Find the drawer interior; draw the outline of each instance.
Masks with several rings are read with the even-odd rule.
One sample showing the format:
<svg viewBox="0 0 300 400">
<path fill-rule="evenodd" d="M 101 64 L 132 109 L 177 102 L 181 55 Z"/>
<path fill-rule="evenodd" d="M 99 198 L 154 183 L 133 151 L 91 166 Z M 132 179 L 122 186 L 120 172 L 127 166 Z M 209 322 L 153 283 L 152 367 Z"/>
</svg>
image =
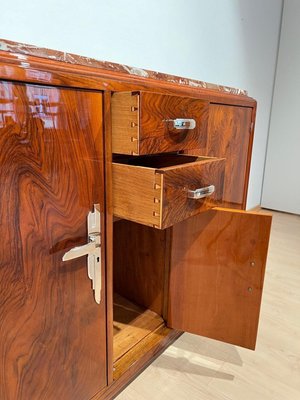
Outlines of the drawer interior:
<svg viewBox="0 0 300 400">
<path fill-rule="evenodd" d="M 159 169 L 172 167 L 176 167 L 183 164 L 193 163 L 197 161 L 205 161 L 211 159 L 210 157 L 188 155 L 171 153 L 169 154 L 164 154 L 141 156 L 134 156 L 114 155 L 113 161 L 117 163 L 150 168 Z"/>
</svg>

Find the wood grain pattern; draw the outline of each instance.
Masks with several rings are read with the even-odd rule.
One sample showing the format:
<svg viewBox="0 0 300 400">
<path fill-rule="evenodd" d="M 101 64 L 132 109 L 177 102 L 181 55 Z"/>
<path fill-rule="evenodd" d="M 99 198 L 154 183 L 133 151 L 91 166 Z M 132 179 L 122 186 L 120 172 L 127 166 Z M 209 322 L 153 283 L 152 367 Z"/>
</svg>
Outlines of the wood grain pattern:
<svg viewBox="0 0 300 400">
<path fill-rule="evenodd" d="M 164 261 L 167 257 L 168 248 L 166 244 L 167 238 L 167 230 L 159 230 L 125 220 L 121 220 L 114 223 L 114 290 L 118 293 L 134 302 L 151 310 L 163 316 L 165 281 L 164 283 L 165 269 Z"/>
<path fill-rule="evenodd" d="M 104 105 L 103 109 L 104 135 L 104 148 L 105 170 L 105 232 L 104 239 L 106 254 L 105 267 L 106 265 L 106 280 L 105 284 L 106 290 L 106 329 L 107 339 L 106 343 L 107 349 L 107 382 L 109 386 L 113 381 L 113 284 L 112 286 L 113 278 L 113 212 L 112 189 L 112 144 L 111 137 L 112 139 L 111 130 L 111 92 L 105 91 L 103 94 L 103 99 Z"/>
<path fill-rule="evenodd" d="M 145 339 L 148 335 L 155 331 L 159 327 L 164 325 L 164 321 L 157 313 L 133 303 L 116 293 L 114 295 L 114 321 L 113 356 L 114 364 L 135 346 Z"/>
<path fill-rule="evenodd" d="M 154 169 L 122 164 L 114 163 L 112 164 L 113 180 L 113 199 L 114 215 L 121 218 L 126 218 L 144 224 L 151 226 L 160 226 L 160 219 L 161 213 L 160 211 L 162 178 L 160 174 L 156 174 Z"/>
<path fill-rule="evenodd" d="M 139 153 L 139 102 L 139 94 L 130 92 L 120 92 L 118 93 L 114 93 L 112 97 L 111 107 L 112 113 L 112 149 L 113 153 L 130 154 L 134 155 Z"/>
<path fill-rule="evenodd" d="M 253 126 L 251 126 L 252 118 L 252 108 L 239 107 L 211 104 L 210 111 L 208 132 L 207 155 L 218 157 L 224 157 L 226 160 L 224 190 L 223 200 L 226 205 L 231 208 L 245 209 L 246 205 L 248 183 L 252 148 L 253 134 Z"/>
<path fill-rule="evenodd" d="M 116 367 L 116 371 L 120 371 L 120 375 L 111 385 L 97 393 L 91 400 L 111 400 L 131 382 L 135 378 L 170 345 L 183 334 L 181 332 L 164 327 L 147 337 L 146 343 L 141 342 L 140 346 L 133 347 L 132 352 L 128 352 L 128 357 L 122 357 L 119 364 Z"/>
<path fill-rule="evenodd" d="M 99 90 L 122 91 L 126 91 L 147 90 L 176 95 L 189 96 L 214 102 L 252 107 L 256 101 L 247 96 L 243 96 L 222 91 L 218 92 L 209 88 L 193 87 L 180 84 L 180 82 L 171 82 L 164 80 L 157 80 L 150 77 L 148 78 L 115 71 L 111 71 L 101 68 L 76 64 L 74 65 L 63 62 L 30 55 L 26 55 L 26 63 L 24 66 L 24 57 L 20 57 L 18 53 L 9 53 L 4 51 L 0 51 L 0 78 L 4 79 L 52 85 L 68 86 L 78 88 L 86 88 Z"/>
<path fill-rule="evenodd" d="M 178 151 L 196 148 L 205 148 L 207 139 L 207 130 L 209 103 L 206 101 L 187 97 L 163 95 L 155 93 L 141 92 L 140 105 L 140 154 L 149 154 L 165 152 Z M 193 129 L 180 130 L 174 129 L 171 123 L 166 121 L 180 118 L 194 119 L 197 126 Z"/>
<path fill-rule="evenodd" d="M 103 203 L 103 162 L 101 128 L 95 129 L 102 125 L 100 94 L 79 90 L 44 88 L 20 84 L 8 84 L 16 87 L 13 97 L 4 87 L 4 101 L 0 101 L 1 119 L 0 156 L 2 160 L 0 172 L 1 187 L 14 188 L 1 193 L 0 216 L 6 221 L 0 228 L 2 243 L 0 247 L 0 305 L 6 320 L 0 320 L 0 398 L 7 400 L 70 398 L 82 399 L 89 398 L 102 387 L 94 399 L 110 399 L 135 376 L 180 333 L 167 329 L 154 340 L 119 359 L 120 378 L 107 388 L 105 376 L 112 383 L 112 225 L 110 92 L 105 92 L 106 180 L 106 218 L 103 239 L 107 254 L 102 257 L 107 263 L 106 277 L 108 284 L 106 292 L 103 269 L 103 292 L 107 294 L 107 305 L 103 302 L 100 307 L 91 302 L 92 294 L 84 263 L 79 259 L 68 267 L 60 264 L 61 254 L 73 246 L 86 241 L 85 217 L 91 206 L 90 201 Z M 17 81 L 86 89 L 153 92 L 173 96 L 186 96 L 208 102 L 219 103 L 221 114 L 219 127 L 212 125 L 213 136 L 221 135 L 221 130 L 234 131 L 235 119 L 241 119 L 240 125 L 248 124 L 245 110 L 251 110 L 252 124 L 256 102 L 249 97 L 236 95 L 205 88 L 188 87 L 175 82 L 135 76 L 118 71 L 108 71 L 97 66 L 75 65 L 34 56 L 26 56 L 26 68 L 20 55 L 0 51 L 0 78 Z M 253 128 L 247 147 L 242 147 L 247 153 L 245 180 L 240 181 L 243 203 L 245 207 Z M 51 104 L 43 97 L 32 99 L 30 92 L 44 97 L 47 90 L 60 93 L 61 99 L 51 98 Z M 59 241 L 50 256 L 47 251 L 52 239 Z M 208 138 L 208 147 L 218 149 L 216 138 L 210 143 Z M 107 314 L 107 355 L 105 337 L 105 310 Z M 240 150 L 236 139 L 236 153 L 231 149 L 234 158 Z M 210 109 L 217 113 L 217 104 L 213 104 Z M 169 239 L 174 228 L 166 230 Z M 28 261 L 32 255 L 37 258 L 37 262 Z M 16 190 L 17 182 L 22 182 L 20 190 Z M 12 361 L 19 351 L 20 355 L 14 363 Z M 162 201 L 158 207 L 161 216 Z M 154 183 L 161 178 L 156 174 Z M 49 265 L 55 259 L 54 268 Z M 13 118 L 18 115 L 20 123 Z M 86 132 L 91 132 L 92 141 Z M 4 367 L 6 361 L 11 368 Z M 155 271 L 162 271 L 158 265 Z M 13 102 L 20 105 L 11 107 Z M 31 143 L 24 142 L 30 137 Z M 64 112 L 64 102 L 68 110 Z M 225 149 L 229 143 L 221 145 Z"/>
<path fill-rule="evenodd" d="M 187 164 L 182 167 L 169 169 L 166 168 L 163 172 L 164 179 L 163 182 L 162 227 L 165 228 L 173 225 L 181 221 L 198 214 L 223 203 L 223 190 L 225 163 L 224 159 L 203 158 L 199 157 L 198 160 L 191 164 Z M 187 198 L 187 191 L 209 186 L 210 185 L 215 185 L 215 192 L 211 195 L 198 200 Z"/>
<path fill-rule="evenodd" d="M 113 163 L 113 192 L 114 212 L 116 216 L 161 229 L 164 229 L 178 222 L 211 208 L 222 204 L 225 160 L 212 158 L 171 154 L 166 155 L 126 158 L 118 158 L 119 162 Z M 187 198 L 188 190 L 194 190 L 214 184 L 216 189 L 213 195 L 197 200 Z"/>
<path fill-rule="evenodd" d="M 121 394 L 115 400 L 156 400 L 160 399 L 177 400 L 222 400 L 226 399 L 235 400 L 296 400 L 300 398 L 300 388 L 299 371 L 297 367 L 300 363 L 300 324 L 299 316 L 300 294 L 300 248 L 299 244 L 300 232 L 300 216 L 283 213 L 273 213 L 271 237 L 265 280 L 262 306 L 259 325 L 259 333 L 255 352 L 231 345 L 190 334 L 185 334 L 160 356 L 156 362 Z"/>
<path fill-rule="evenodd" d="M 256 119 L 257 104 L 256 104 L 252 107 L 251 112 L 250 134 L 248 146 L 246 165 L 245 177 L 243 187 L 243 199 L 242 204 L 240 208 L 245 211 L 247 207 L 247 199 L 249 183 L 250 170 L 252 157 L 252 151 L 254 140 L 255 125 Z"/>
<path fill-rule="evenodd" d="M 207 139 L 208 105 L 207 101 L 187 97 L 163 95 L 157 93 L 137 92 L 114 93 L 112 105 L 113 135 L 113 152 L 125 154 L 150 154 L 177 151 L 198 148 L 205 148 Z M 179 130 L 174 128 L 169 120 L 173 120 L 177 118 L 183 118 L 194 119 L 196 122 L 196 127 L 192 129 Z"/>
<path fill-rule="evenodd" d="M 137 342 L 135 346 L 128 350 L 128 352 L 122 357 L 118 359 L 114 365 L 115 367 L 114 376 L 115 380 L 119 379 L 123 374 L 127 372 L 130 368 L 146 354 L 154 348 L 162 343 L 170 333 L 171 330 L 164 325 L 162 322 L 156 329 L 150 330 L 148 334 L 141 340 Z"/>
<path fill-rule="evenodd" d="M 9 41 L 10 40 L 0 39 L 0 49 L 7 51 L 7 52 L 18 53 L 23 55 L 22 59 L 29 55 L 34 55 L 34 56 L 47 58 L 53 60 L 84 66 L 91 66 L 110 71 L 122 72 L 124 75 L 128 74 L 132 76 L 146 76 L 153 79 L 167 81 L 174 83 L 179 83 L 183 85 L 200 88 L 206 88 L 228 93 L 244 96 L 248 94 L 245 90 L 201 81 L 193 79 L 184 78 L 160 72 L 152 71 L 112 62 L 102 61 L 88 57 L 64 52 L 56 50 L 38 47 L 33 45 Z"/>
<path fill-rule="evenodd" d="M 4 400 L 53 399 L 71 399 L 86 400 L 106 385 L 106 371 L 105 264 L 102 273 L 103 283 L 102 302 L 100 306 L 95 303 L 84 257 L 63 264 L 62 255 L 73 246 L 84 244 L 87 240 L 86 218 L 94 203 L 100 203 L 102 212 L 104 203 L 103 195 L 102 94 L 97 92 L 19 84 L 1 81 L 0 86 L 0 184 L 2 189 L 0 193 L 0 315 L 0 398 Z M 105 256 L 103 247 L 103 261 Z"/>
<path fill-rule="evenodd" d="M 167 325 L 173 328 L 205 336 L 251 349 L 255 348 L 265 267 L 272 216 L 268 215 L 218 209 L 210 211 L 182 222 L 173 227 L 173 236 L 170 273 L 169 306 Z"/>
</svg>

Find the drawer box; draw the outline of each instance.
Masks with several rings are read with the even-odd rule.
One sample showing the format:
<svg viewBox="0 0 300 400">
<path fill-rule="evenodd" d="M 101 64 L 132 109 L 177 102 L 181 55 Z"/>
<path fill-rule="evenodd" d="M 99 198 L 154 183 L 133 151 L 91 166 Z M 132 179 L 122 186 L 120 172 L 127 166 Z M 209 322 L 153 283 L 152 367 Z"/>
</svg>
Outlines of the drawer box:
<svg viewBox="0 0 300 400">
<path fill-rule="evenodd" d="M 139 92 L 117 92 L 112 95 L 112 149 L 113 153 L 133 155 L 142 155 L 185 150 L 206 148 L 209 102 L 202 100 L 178 96 L 165 95 L 154 93 L 138 91 Z"/>
<path fill-rule="evenodd" d="M 115 216 L 133 221 L 160 229 L 166 228 L 187 218 L 213 207 L 222 205 L 225 159 L 203 157 L 173 154 L 138 157 L 117 157 L 113 163 L 113 207 Z M 196 199 L 200 196 L 207 196 Z M 210 189 L 213 193 L 209 194 Z"/>
</svg>

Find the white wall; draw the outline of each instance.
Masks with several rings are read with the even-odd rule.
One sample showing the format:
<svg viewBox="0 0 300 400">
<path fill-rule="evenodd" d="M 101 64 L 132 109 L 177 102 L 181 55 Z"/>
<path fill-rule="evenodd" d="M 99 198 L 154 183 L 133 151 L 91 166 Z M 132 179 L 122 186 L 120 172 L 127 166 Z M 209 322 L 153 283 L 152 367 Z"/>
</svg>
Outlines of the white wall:
<svg viewBox="0 0 300 400">
<path fill-rule="evenodd" d="M 264 207 L 293 213 L 300 214 L 300 95 L 300 0 L 285 0 L 282 25 L 276 80 L 272 110 L 264 183 L 263 190 L 262 203 Z"/>
<path fill-rule="evenodd" d="M 250 95 L 258 100 L 258 108 L 255 140 L 248 199 L 248 208 L 260 204 L 262 180 L 268 126 L 282 5 L 282 0 L 139 0 L 43 0 L 11 0 L 1 7 L 0 20 L 0 38 L 23 42 L 111 61 L 173 74 L 247 89 Z"/>
</svg>

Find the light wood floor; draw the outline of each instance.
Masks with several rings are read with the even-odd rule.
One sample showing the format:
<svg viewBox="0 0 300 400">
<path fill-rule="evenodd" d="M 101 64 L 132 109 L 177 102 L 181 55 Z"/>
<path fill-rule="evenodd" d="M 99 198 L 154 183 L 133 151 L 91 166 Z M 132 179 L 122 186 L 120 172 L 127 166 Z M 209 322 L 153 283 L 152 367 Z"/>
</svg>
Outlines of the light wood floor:
<svg viewBox="0 0 300 400">
<path fill-rule="evenodd" d="M 121 400 L 255 400 L 300 400 L 300 216 L 278 213 L 274 213 L 269 253 L 257 345 L 255 352 L 189 334 L 185 334 L 169 348 L 129 386 L 116 399 Z"/>
</svg>

